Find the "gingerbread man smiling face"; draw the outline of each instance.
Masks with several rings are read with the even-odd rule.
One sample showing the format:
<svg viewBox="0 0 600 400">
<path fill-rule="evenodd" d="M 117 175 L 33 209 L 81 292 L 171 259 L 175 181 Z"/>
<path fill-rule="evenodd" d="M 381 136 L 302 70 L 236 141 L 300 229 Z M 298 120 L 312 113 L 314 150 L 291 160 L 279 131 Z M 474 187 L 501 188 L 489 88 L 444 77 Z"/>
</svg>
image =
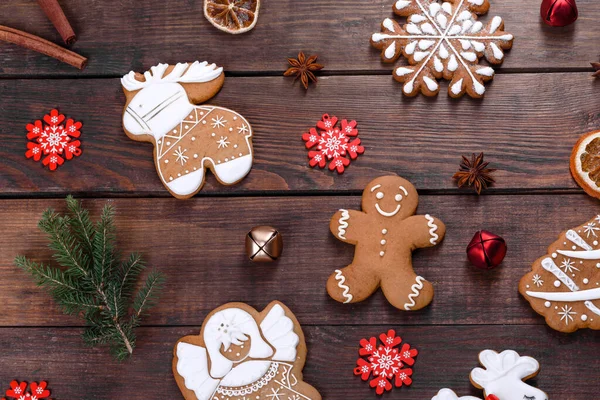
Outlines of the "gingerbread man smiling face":
<svg viewBox="0 0 600 400">
<path fill-rule="evenodd" d="M 362 211 L 348 210 L 340 210 L 331 219 L 330 230 L 339 240 L 356 246 L 354 258 L 352 264 L 333 273 L 328 280 L 327 289 L 331 297 L 337 301 L 345 303 L 358 302 L 368 298 L 379 286 L 392 306 L 404 310 L 418 310 L 428 305 L 433 297 L 433 286 L 422 277 L 415 274 L 412 265 L 412 251 L 418 248 L 430 247 L 439 243 L 445 235 L 445 226 L 441 221 L 427 214 L 423 216 L 415 215 L 418 203 L 418 193 L 410 182 L 398 176 L 385 176 L 376 179 L 368 184 L 362 195 Z"/>
</svg>

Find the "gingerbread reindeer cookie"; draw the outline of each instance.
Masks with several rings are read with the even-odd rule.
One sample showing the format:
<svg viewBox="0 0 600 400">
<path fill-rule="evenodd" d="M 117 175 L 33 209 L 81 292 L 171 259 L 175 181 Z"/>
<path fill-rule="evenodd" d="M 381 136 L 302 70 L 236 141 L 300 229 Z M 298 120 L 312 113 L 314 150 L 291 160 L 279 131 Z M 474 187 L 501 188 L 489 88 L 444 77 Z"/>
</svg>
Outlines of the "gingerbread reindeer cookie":
<svg viewBox="0 0 600 400">
<path fill-rule="evenodd" d="M 379 287 L 392 305 L 399 309 L 409 311 L 418 310 L 428 305 L 432 301 L 434 289 L 432 285 L 422 277 L 415 274 L 412 264 L 412 251 L 416 249 L 435 246 L 444 238 L 445 226 L 440 220 L 429 215 L 415 215 L 418 203 L 418 193 L 410 182 L 398 176 L 385 176 L 376 179 L 368 184 L 362 195 L 362 211 L 348 210 L 340 210 L 331 218 L 330 229 L 334 236 L 342 241 L 356 246 L 354 258 L 352 264 L 340 270 L 335 270 L 327 282 L 327 290 L 330 296 L 337 301 L 345 303 L 359 302 L 367 298 Z"/>
<path fill-rule="evenodd" d="M 224 80 L 223 69 L 206 62 L 195 62 L 191 64 L 182 63 L 172 66 L 161 64 L 153 67 L 142 75 L 131 72 L 120 79 L 127 99 L 123 115 L 123 126 L 126 133 L 132 140 L 152 142 L 155 148 L 154 157 L 156 169 L 164 185 L 174 197 L 185 199 L 193 196 L 201 189 L 205 181 L 205 169 L 210 168 L 221 184 L 230 185 L 240 182 L 249 172 L 253 162 L 252 129 L 247 120 L 236 112 L 218 106 L 196 105 L 213 97 L 222 87 Z"/>
<path fill-rule="evenodd" d="M 184 398 L 188 400 L 285 400 L 322 400 L 316 389 L 303 381 L 302 372 L 307 353 L 303 332 L 293 313 L 282 303 L 274 301 L 261 312 L 243 303 L 230 303 L 217 308 L 206 317 L 199 336 L 187 336 L 180 339 L 174 347 L 173 373 Z"/>
</svg>

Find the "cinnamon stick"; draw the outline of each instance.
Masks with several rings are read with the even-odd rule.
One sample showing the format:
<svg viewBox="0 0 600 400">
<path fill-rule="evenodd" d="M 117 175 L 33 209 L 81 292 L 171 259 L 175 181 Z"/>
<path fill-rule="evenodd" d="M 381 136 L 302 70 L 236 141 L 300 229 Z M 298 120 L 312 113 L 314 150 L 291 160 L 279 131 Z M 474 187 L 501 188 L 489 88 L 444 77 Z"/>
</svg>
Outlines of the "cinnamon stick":
<svg viewBox="0 0 600 400">
<path fill-rule="evenodd" d="M 0 25 L 0 40 L 3 41 L 16 44 L 25 48 L 36 51 L 54 58 L 80 69 L 84 68 L 87 62 L 87 58 L 37 36 L 15 29 Z"/>
<path fill-rule="evenodd" d="M 53 24 L 67 45 L 73 44 L 76 40 L 76 36 L 60 5 L 57 0 L 37 0 L 44 12 Z"/>
</svg>

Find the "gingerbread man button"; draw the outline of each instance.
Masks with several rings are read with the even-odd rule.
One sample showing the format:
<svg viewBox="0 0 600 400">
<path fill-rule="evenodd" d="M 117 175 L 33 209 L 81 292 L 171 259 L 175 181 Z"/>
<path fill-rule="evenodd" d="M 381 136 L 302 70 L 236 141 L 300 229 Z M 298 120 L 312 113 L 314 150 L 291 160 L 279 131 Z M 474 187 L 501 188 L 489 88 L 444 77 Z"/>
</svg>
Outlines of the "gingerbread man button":
<svg viewBox="0 0 600 400">
<path fill-rule="evenodd" d="M 410 182 L 398 176 L 384 176 L 376 179 L 369 183 L 362 195 L 362 211 L 340 209 L 331 219 L 330 229 L 335 237 L 356 247 L 352 264 L 340 270 L 335 270 L 327 282 L 327 290 L 330 296 L 338 302 L 351 303 L 363 301 L 380 287 L 388 301 L 396 308 L 408 311 L 418 310 L 427 306 L 432 300 L 434 291 L 432 285 L 422 277 L 415 274 L 412 264 L 412 251 L 416 249 L 435 246 L 442 240 L 445 234 L 445 225 L 439 220 L 429 215 L 415 215 L 418 203 L 418 193 Z"/>
</svg>

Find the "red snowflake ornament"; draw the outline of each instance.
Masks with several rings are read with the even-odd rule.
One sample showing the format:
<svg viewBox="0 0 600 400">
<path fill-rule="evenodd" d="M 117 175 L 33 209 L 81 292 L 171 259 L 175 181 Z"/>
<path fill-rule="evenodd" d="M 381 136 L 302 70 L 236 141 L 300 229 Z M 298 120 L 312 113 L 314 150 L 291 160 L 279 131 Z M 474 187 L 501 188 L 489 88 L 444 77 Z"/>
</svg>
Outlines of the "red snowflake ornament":
<svg viewBox="0 0 600 400">
<path fill-rule="evenodd" d="M 354 375 L 360 375 L 362 380 L 366 381 L 370 379 L 370 386 L 376 389 L 376 393 L 380 395 L 392 389 L 392 381 L 396 387 L 407 386 L 412 385 L 412 368 L 406 368 L 406 366 L 412 366 L 415 362 L 414 358 L 418 353 L 417 349 L 412 349 L 409 344 L 404 343 L 400 349 L 397 348 L 403 340 L 398 335 L 397 337 L 394 330 L 389 330 L 387 334 L 383 333 L 379 337 L 381 344 L 377 347 L 377 340 L 374 336 L 368 340 L 363 338 L 360 343 L 359 355 L 368 359 L 360 358 L 357 361 L 357 366 L 354 371 Z"/>
<path fill-rule="evenodd" d="M 10 383 L 11 389 L 7 390 L 5 394 L 8 398 L 20 400 L 37 400 L 48 399 L 50 395 L 50 391 L 46 389 L 47 385 L 46 381 L 42 381 L 38 384 L 37 382 L 31 382 L 29 385 L 29 391 L 27 391 L 27 382 L 19 382 L 15 380 Z M 0 400 L 6 400 L 5 398 Z"/>
<path fill-rule="evenodd" d="M 306 143 L 306 149 L 317 148 L 308 152 L 309 164 L 312 167 L 318 166 L 323 169 L 329 162 L 329 170 L 336 170 L 340 174 L 344 173 L 345 168 L 365 150 L 361 143 L 360 139 L 356 138 L 358 131 L 356 128 L 357 123 L 354 120 L 350 122 L 346 120 L 341 120 L 341 128 L 336 126 L 338 119 L 337 117 L 324 114 L 321 121 L 317 123 L 318 130 L 312 127 L 308 133 L 304 133 L 302 138 Z"/>
<path fill-rule="evenodd" d="M 70 160 L 75 156 L 81 156 L 80 141 L 75 139 L 81 135 L 80 131 L 82 124 L 69 118 L 64 125 L 65 117 L 55 109 L 43 117 L 45 124 L 38 120 L 33 123 L 26 126 L 28 139 L 26 157 L 38 161 L 44 156 L 42 162 L 44 166 L 48 166 L 50 170 L 56 170 L 57 167 L 63 164 L 65 159 Z"/>
</svg>

